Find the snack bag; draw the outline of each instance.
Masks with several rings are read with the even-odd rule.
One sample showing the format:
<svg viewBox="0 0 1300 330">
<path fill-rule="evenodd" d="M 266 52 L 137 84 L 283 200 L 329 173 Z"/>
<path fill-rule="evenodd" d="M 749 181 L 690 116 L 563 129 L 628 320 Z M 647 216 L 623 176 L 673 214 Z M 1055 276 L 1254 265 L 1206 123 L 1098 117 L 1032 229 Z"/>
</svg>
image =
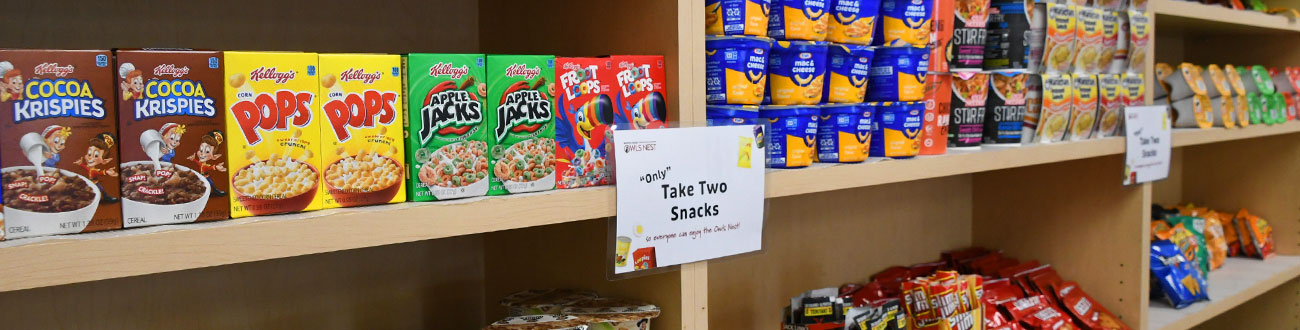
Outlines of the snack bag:
<svg viewBox="0 0 1300 330">
<path fill-rule="evenodd" d="M 550 190 L 555 187 L 555 128 L 553 112 L 554 88 L 554 57 L 539 55 L 488 55 L 487 59 L 486 74 L 488 78 L 487 115 L 490 131 L 488 147 L 491 158 L 489 165 L 492 172 L 488 195 L 499 195 Z"/>
<path fill-rule="evenodd" d="M 1210 268 L 1211 270 L 1220 268 L 1223 264 L 1228 252 L 1228 245 L 1225 237 L 1224 228 L 1217 214 L 1207 214 L 1203 217 L 1205 222 L 1205 229 L 1204 234 L 1210 258 Z"/>
<path fill-rule="evenodd" d="M 1227 256 L 1237 256 L 1241 254 L 1241 247 L 1239 238 L 1231 216 L 1225 213 L 1215 211 L 1211 211 L 1206 216 L 1207 218 L 1214 217 L 1222 225 L 1223 235 L 1227 245 Z"/>
<path fill-rule="evenodd" d="M 1088 295 L 1074 282 L 1063 282 L 1054 287 L 1053 293 L 1078 323 L 1082 323 L 1088 329 L 1111 330 L 1125 330 L 1130 329 L 1094 299 Z"/>
<path fill-rule="evenodd" d="M 1128 72 L 1137 73 L 1144 72 L 1146 52 L 1152 37 L 1151 15 L 1146 12 L 1129 10 L 1128 14 L 1130 25 L 1129 35 Z"/>
<path fill-rule="evenodd" d="M 349 207 L 404 202 L 406 198 L 404 179 L 405 145 L 403 139 L 403 78 L 401 74 L 401 56 L 384 54 L 320 54 L 319 59 L 321 101 L 315 117 L 322 119 L 321 140 L 323 163 L 324 186 L 328 194 L 324 196 L 323 208 Z"/>
<path fill-rule="evenodd" d="M 1151 277 L 1153 281 L 1159 283 L 1152 286 L 1159 286 L 1162 297 L 1172 306 L 1179 309 L 1186 307 L 1194 302 L 1209 299 L 1207 294 L 1208 284 L 1205 277 L 1195 270 L 1195 266 L 1185 258 L 1185 254 L 1174 243 L 1167 240 L 1152 241 L 1150 257 Z"/>
<path fill-rule="evenodd" d="M 1249 213 L 1245 208 L 1239 211 L 1234 220 L 1237 224 L 1239 235 L 1241 238 L 1244 249 L 1248 252 L 1246 255 L 1260 259 L 1265 259 L 1273 255 L 1274 245 L 1271 226 L 1263 219 Z"/>
<path fill-rule="evenodd" d="M 1034 18 L 1034 30 L 1043 29 L 1045 38 L 1042 42 L 1041 51 L 1041 66 L 1031 61 L 1031 70 L 1038 68 L 1034 72 L 1057 73 L 1070 73 L 1072 63 L 1075 56 L 1077 7 L 1063 4 L 1051 3 L 1046 3 L 1044 8 L 1041 4 L 1035 7 Z M 1043 18 L 1047 21 L 1037 21 Z M 1040 13 L 1039 8 L 1043 8 Z M 1035 52 L 1031 48 L 1031 53 Z"/>
<path fill-rule="evenodd" d="M 1102 68 L 1098 66 L 1100 57 L 1108 56 L 1113 57 L 1113 54 L 1103 54 L 1105 51 L 1103 43 L 1104 26 L 1103 21 L 1103 10 L 1099 9 L 1079 6 L 1076 12 L 1076 43 L 1073 67 L 1074 72 L 1094 75 L 1102 72 Z"/>
<path fill-rule="evenodd" d="M 1153 240 L 1159 238 L 1156 238 L 1158 234 L 1166 231 L 1170 229 L 1170 226 L 1168 222 L 1164 220 L 1153 220 L 1151 223 L 1151 236 Z"/>
<path fill-rule="evenodd" d="M 1098 76 L 1098 93 L 1099 95 L 1098 106 L 1099 119 L 1097 131 L 1095 136 L 1100 137 L 1106 137 L 1117 136 L 1121 134 L 1122 111 L 1124 106 L 1122 98 L 1124 90 L 1123 82 L 1121 75 L 1115 74 L 1104 74 Z"/>
<path fill-rule="evenodd" d="M 1180 251 L 1183 251 L 1186 256 L 1188 261 L 1193 262 L 1198 268 L 1202 275 L 1208 276 L 1209 270 L 1209 254 L 1204 235 L 1205 222 L 1203 218 L 1183 216 L 1169 218 L 1171 229 L 1156 235 L 1160 239 L 1169 240 L 1179 245 Z"/>
<path fill-rule="evenodd" d="M 1122 97 L 1124 106 L 1140 106 L 1145 105 L 1146 100 L 1145 81 L 1144 77 L 1142 73 L 1125 73 L 1122 82 L 1124 86 L 1124 93 Z M 1123 127 L 1121 122 L 1121 129 Z"/>
<path fill-rule="evenodd" d="M 1042 87 L 1043 93 L 1041 112 L 1036 134 L 1038 142 L 1045 143 L 1051 143 L 1064 141 L 1069 130 L 1074 99 L 1073 94 L 1075 90 L 1073 86 L 1072 76 L 1068 74 L 1045 74 L 1042 79 L 1043 83 Z M 1092 90 L 1095 92 L 1095 86 Z"/>
<path fill-rule="evenodd" d="M 1097 76 L 1086 74 L 1074 74 L 1073 84 L 1072 116 L 1069 127 L 1069 139 L 1074 142 L 1093 138 L 1097 127 L 1098 100 L 1099 98 Z"/>
</svg>

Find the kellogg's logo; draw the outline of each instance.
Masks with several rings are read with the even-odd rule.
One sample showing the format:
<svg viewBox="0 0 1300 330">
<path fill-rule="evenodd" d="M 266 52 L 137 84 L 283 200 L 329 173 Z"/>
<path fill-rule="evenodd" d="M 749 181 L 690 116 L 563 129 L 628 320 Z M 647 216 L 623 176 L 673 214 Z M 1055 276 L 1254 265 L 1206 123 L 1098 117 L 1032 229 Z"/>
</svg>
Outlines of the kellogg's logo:
<svg viewBox="0 0 1300 330">
<path fill-rule="evenodd" d="M 507 68 L 505 72 L 505 77 L 517 77 L 521 76 L 525 78 L 530 80 L 534 78 L 539 75 L 541 71 L 540 67 L 529 68 L 523 64 L 513 64 Z"/>
<path fill-rule="evenodd" d="M 73 65 L 59 66 L 58 63 L 53 63 L 47 62 L 37 65 L 34 69 L 34 73 L 37 75 L 53 74 L 57 77 L 65 77 L 74 72 L 75 69 Z"/>
<path fill-rule="evenodd" d="M 153 72 L 155 76 L 171 76 L 177 78 L 179 78 L 189 73 L 191 71 L 187 66 L 177 67 L 173 64 L 163 64 L 156 67 Z"/>
<path fill-rule="evenodd" d="M 646 151 L 653 151 L 657 149 L 657 144 L 652 142 L 629 142 L 624 144 L 624 152 L 626 153 Z"/>
<path fill-rule="evenodd" d="M 250 72 L 249 79 L 253 81 L 268 80 L 273 80 L 275 84 L 283 84 L 296 78 L 296 71 L 292 70 L 285 72 L 280 72 L 274 67 L 270 68 L 260 67 Z"/>
<path fill-rule="evenodd" d="M 362 69 L 347 69 L 340 73 L 340 80 L 345 81 L 355 81 L 359 80 L 366 84 L 371 84 L 380 79 L 383 76 L 381 72 L 367 73 Z"/>
<path fill-rule="evenodd" d="M 459 67 L 452 66 L 453 64 L 446 62 L 440 62 L 430 67 L 429 72 L 429 76 L 435 77 L 440 76 L 447 76 L 453 79 L 458 79 L 467 74 L 469 69 L 465 64 Z"/>
</svg>

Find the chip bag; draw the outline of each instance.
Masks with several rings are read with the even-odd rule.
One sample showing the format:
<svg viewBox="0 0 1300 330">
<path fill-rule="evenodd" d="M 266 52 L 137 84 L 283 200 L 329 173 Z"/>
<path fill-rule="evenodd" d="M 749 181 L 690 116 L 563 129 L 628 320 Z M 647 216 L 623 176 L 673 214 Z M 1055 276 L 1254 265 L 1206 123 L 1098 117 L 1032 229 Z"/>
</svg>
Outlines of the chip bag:
<svg viewBox="0 0 1300 330">
<path fill-rule="evenodd" d="M 1167 221 L 1163 220 L 1153 220 L 1151 223 L 1151 236 L 1154 240 L 1159 233 L 1166 231 L 1170 229 L 1170 225 Z"/>
<path fill-rule="evenodd" d="M 1054 294 L 1066 309 L 1069 314 L 1079 323 L 1085 325 L 1087 329 L 1110 330 L 1128 330 L 1129 328 L 1094 299 L 1081 290 L 1075 282 L 1067 281 L 1054 286 Z"/>
<path fill-rule="evenodd" d="M 1167 240 L 1152 241 L 1150 258 L 1151 276 L 1152 281 L 1156 282 L 1152 287 L 1159 287 L 1163 297 L 1172 307 L 1180 309 L 1186 307 L 1194 302 L 1209 299 L 1207 294 L 1208 284 L 1205 277 L 1196 270 L 1194 264 L 1186 259 L 1184 254 L 1175 243 Z"/>
<path fill-rule="evenodd" d="M 1204 236 L 1203 232 L 1204 228 L 1204 219 L 1194 217 L 1178 216 L 1170 219 L 1171 229 L 1157 234 L 1157 238 L 1164 240 L 1169 240 L 1177 244 L 1186 257 L 1188 261 L 1193 263 L 1203 276 L 1208 276 L 1209 268 L 1209 258 Z M 1196 228 L 1202 228 L 1198 231 Z"/>
<path fill-rule="evenodd" d="M 1238 234 L 1242 242 L 1243 249 L 1247 251 L 1247 255 L 1253 257 L 1261 259 L 1265 259 L 1273 255 L 1274 247 L 1273 239 L 1271 234 L 1272 230 L 1267 221 L 1249 213 L 1246 209 L 1242 209 L 1238 213 L 1235 218 Z M 1249 237 L 1249 241 L 1245 240 Z"/>
<path fill-rule="evenodd" d="M 1225 238 L 1224 227 L 1217 213 L 1212 211 L 1204 212 L 1205 231 L 1203 232 L 1209 254 L 1209 262 L 1211 270 L 1221 268 L 1228 254 L 1228 244 Z"/>
</svg>

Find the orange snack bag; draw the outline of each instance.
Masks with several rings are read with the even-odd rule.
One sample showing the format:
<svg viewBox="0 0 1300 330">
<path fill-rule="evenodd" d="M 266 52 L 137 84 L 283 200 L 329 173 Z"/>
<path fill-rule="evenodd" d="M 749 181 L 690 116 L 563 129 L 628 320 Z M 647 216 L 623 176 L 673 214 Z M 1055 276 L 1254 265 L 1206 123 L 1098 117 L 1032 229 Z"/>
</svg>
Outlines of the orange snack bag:
<svg viewBox="0 0 1300 330">
<path fill-rule="evenodd" d="M 1225 234 L 1224 227 L 1217 214 L 1211 216 L 1212 211 L 1207 213 L 1204 217 L 1206 226 L 1204 234 L 1210 257 L 1210 270 L 1221 268 L 1228 254 L 1228 246 Z"/>
<path fill-rule="evenodd" d="M 1237 256 L 1241 254 L 1241 247 L 1239 238 L 1231 217 L 1227 214 L 1215 211 L 1211 211 L 1206 217 L 1215 217 L 1221 224 L 1223 229 L 1223 233 L 1227 246 L 1227 256 Z"/>
<path fill-rule="evenodd" d="M 1248 256 L 1260 259 L 1265 259 L 1273 255 L 1274 245 L 1271 233 L 1273 231 L 1267 221 L 1249 213 L 1245 208 L 1239 211 L 1234 220 L 1244 250 Z"/>
</svg>

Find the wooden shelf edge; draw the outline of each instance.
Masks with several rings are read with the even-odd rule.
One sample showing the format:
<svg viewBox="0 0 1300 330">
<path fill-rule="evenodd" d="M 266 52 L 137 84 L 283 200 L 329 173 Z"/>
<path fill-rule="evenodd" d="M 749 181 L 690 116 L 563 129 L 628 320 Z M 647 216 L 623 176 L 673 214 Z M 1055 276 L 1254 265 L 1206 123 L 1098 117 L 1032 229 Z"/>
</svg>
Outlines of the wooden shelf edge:
<svg viewBox="0 0 1300 330">
<path fill-rule="evenodd" d="M 1235 10 L 1219 6 L 1202 4 L 1198 2 L 1173 0 L 1150 0 L 1149 9 L 1157 15 L 1183 18 L 1198 21 L 1202 24 L 1206 23 L 1276 30 L 1276 32 L 1300 32 L 1300 23 L 1283 16 L 1272 15 L 1248 10 Z M 1158 17 L 1156 23 L 1158 28 L 1161 21 Z"/>
<path fill-rule="evenodd" d="M 1200 129 L 1176 129 L 1174 133 L 1173 147 L 1181 147 L 1220 142 L 1233 141 L 1300 132 L 1300 121 L 1290 121 L 1285 123 L 1271 126 L 1257 125 L 1242 128 L 1228 129 L 1222 128 Z"/>
<path fill-rule="evenodd" d="M 1228 258 L 1223 268 L 1211 272 L 1209 292 L 1211 300 L 1207 302 L 1199 302 L 1183 309 L 1174 309 L 1163 303 L 1151 303 L 1148 314 L 1148 329 L 1159 330 L 1176 330 L 1189 329 L 1196 326 L 1269 291 L 1296 277 L 1300 277 L 1300 256 L 1287 256 L 1279 255 L 1264 261 L 1241 258 Z"/>
</svg>

